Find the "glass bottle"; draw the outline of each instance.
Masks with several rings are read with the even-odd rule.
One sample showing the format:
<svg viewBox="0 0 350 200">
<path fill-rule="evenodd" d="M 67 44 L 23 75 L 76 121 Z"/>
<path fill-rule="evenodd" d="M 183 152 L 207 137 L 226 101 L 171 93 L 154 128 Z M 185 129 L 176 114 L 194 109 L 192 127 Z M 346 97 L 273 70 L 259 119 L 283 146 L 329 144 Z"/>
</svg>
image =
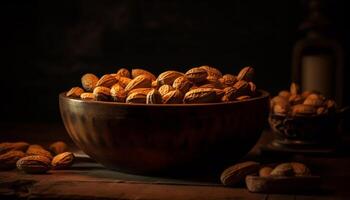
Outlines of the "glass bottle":
<svg viewBox="0 0 350 200">
<path fill-rule="evenodd" d="M 301 24 L 300 28 L 301 32 L 306 33 L 304 38 L 300 39 L 295 45 L 293 50 L 292 67 L 292 81 L 299 83 L 303 91 L 318 91 L 330 98 L 335 99 L 339 106 L 342 104 L 343 94 L 343 51 L 341 46 L 337 40 L 331 36 L 332 32 L 329 20 L 323 15 L 322 10 L 324 1 L 318 0 L 307 0 L 308 8 L 308 16 L 305 21 Z"/>
</svg>

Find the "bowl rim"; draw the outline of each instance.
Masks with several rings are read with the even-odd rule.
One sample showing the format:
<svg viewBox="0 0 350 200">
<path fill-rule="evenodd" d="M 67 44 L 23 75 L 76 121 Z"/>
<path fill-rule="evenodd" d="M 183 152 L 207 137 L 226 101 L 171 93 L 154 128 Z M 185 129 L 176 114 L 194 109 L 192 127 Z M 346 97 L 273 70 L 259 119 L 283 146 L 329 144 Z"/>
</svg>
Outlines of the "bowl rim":
<svg viewBox="0 0 350 200">
<path fill-rule="evenodd" d="M 125 103 L 109 101 L 104 101 L 86 100 L 78 98 L 67 97 L 65 94 L 66 94 L 66 92 L 62 92 L 58 95 L 60 99 L 64 99 L 68 101 L 75 102 L 90 104 L 109 105 L 114 105 L 132 107 L 193 107 L 208 106 L 227 105 L 236 104 L 255 101 L 260 99 L 269 98 L 270 95 L 267 91 L 258 89 L 260 90 L 256 90 L 261 94 L 259 96 L 250 98 L 248 99 L 237 101 L 224 102 L 210 103 L 206 103 L 186 104 L 155 104 L 135 103 Z"/>
</svg>

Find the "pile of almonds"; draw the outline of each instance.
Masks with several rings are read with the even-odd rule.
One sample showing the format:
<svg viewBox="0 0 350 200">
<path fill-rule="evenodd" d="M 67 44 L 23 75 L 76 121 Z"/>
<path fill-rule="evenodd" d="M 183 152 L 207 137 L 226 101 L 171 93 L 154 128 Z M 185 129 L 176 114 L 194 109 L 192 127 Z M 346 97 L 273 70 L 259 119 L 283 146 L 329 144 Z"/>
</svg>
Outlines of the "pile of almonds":
<svg viewBox="0 0 350 200">
<path fill-rule="evenodd" d="M 10 170 L 16 168 L 21 171 L 32 174 L 44 173 L 52 169 L 66 169 L 70 167 L 73 163 L 75 158 L 72 152 L 68 152 L 68 145 L 61 141 L 59 141 L 50 145 L 49 150 L 45 149 L 40 145 L 34 144 L 30 145 L 29 143 L 23 142 L 8 142 L 0 143 L 0 170 Z"/>
<path fill-rule="evenodd" d="M 86 100 L 109 101 L 128 103 L 165 104 L 179 104 L 184 103 L 188 104 L 199 103 L 203 103 L 226 102 L 231 101 L 244 100 L 256 95 L 256 86 L 252 81 L 254 74 L 254 69 L 249 66 L 242 69 L 237 76 L 230 74 L 223 75 L 218 69 L 208 66 L 201 66 L 190 69 L 185 73 L 171 70 L 161 73 L 157 77 L 149 71 L 142 69 L 132 69 L 131 72 L 127 69 L 123 68 L 119 69 L 116 73 L 106 74 L 99 78 L 96 75 L 89 73 L 82 76 L 81 81 L 82 87 L 72 87 L 66 94 L 67 97 L 80 98 Z"/>
<path fill-rule="evenodd" d="M 336 105 L 334 100 L 328 99 L 318 92 L 306 91 L 300 93 L 299 87 L 296 83 L 292 83 L 290 87 L 290 91 L 284 90 L 280 91 L 278 95 L 271 99 L 271 112 L 274 114 L 284 116 L 309 116 L 324 115 L 330 113 L 334 113 L 336 110 Z"/>
<path fill-rule="evenodd" d="M 311 176 L 310 170 L 305 164 L 298 162 L 293 162 L 283 163 L 276 165 L 261 165 L 260 163 L 252 161 L 248 161 L 246 162 L 238 163 L 228 168 L 223 171 L 220 177 L 222 183 L 227 186 L 234 186 L 244 181 L 246 176 L 250 175 L 254 175 L 258 174 L 261 177 L 288 177 L 299 176 L 297 177 L 304 176 Z"/>
</svg>

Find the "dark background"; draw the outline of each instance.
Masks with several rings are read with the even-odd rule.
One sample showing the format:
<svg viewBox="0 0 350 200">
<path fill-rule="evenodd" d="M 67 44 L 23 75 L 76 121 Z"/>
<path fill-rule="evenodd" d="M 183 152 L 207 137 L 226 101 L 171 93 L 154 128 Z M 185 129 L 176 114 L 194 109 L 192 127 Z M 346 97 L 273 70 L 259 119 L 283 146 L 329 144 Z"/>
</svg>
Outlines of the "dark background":
<svg viewBox="0 0 350 200">
<path fill-rule="evenodd" d="M 291 54 L 293 46 L 303 33 L 298 32 L 298 27 L 304 18 L 303 1 L 292 0 L 288 1 L 269 1 L 235 0 L 229 2 L 204 0 L 199 1 L 130 0 L 118 1 L 60 1 L 0 2 L 2 60 L 1 65 L 1 122 L 61 122 L 58 107 L 58 94 L 80 83 L 80 77 L 85 73 L 90 72 L 100 75 L 114 72 L 120 67 L 142 67 L 157 73 L 169 69 L 185 70 L 192 66 L 204 64 L 215 65 L 224 72 L 237 73 L 243 66 L 253 65 L 257 71 L 256 82 L 257 86 L 274 93 L 289 86 L 291 74 Z M 341 1 L 328 1 L 326 13 L 333 23 L 333 29 L 337 32 L 336 37 L 343 46 L 346 54 L 349 50 L 349 32 L 345 24 L 345 3 Z M 346 55 L 344 76 L 348 75 L 348 59 Z M 345 94 L 345 102 L 349 102 L 349 95 Z"/>
</svg>

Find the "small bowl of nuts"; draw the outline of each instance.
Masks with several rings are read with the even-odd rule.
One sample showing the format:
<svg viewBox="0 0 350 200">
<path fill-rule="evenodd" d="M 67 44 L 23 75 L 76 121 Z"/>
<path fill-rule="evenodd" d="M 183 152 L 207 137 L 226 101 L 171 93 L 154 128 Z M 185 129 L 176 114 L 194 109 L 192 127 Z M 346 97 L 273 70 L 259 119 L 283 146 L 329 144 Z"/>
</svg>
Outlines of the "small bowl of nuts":
<svg viewBox="0 0 350 200">
<path fill-rule="evenodd" d="M 253 80 L 254 69 L 250 67 L 243 68 L 237 75 L 229 74 L 223 75 L 218 69 L 208 66 L 201 66 L 190 69 L 184 73 L 172 70 L 164 72 L 156 76 L 152 73 L 143 69 L 119 69 L 116 73 L 108 74 L 99 77 L 90 73 L 82 76 L 81 81 L 82 87 L 74 87 L 70 90 L 60 94 L 59 99 L 61 115 L 66 128 L 73 141 L 86 153 L 94 159 L 109 168 L 140 174 L 149 174 L 197 172 L 208 168 L 220 170 L 226 165 L 244 156 L 255 144 L 259 138 L 269 113 L 269 94 L 262 90 L 257 90 Z"/>
<path fill-rule="evenodd" d="M 272 98 L 270 102 L 270 108 L 269 123 L 271 128 L 276 134 L 278 143 L 287 145 L 290 144 L 299 144 L 304 145 L 321 144 L 325 142 L 329 144 L 337 140 L 337 128 L 340 115 L 342 111 L 337 109 L 335 101 L 327 98 L 318 92 L 305 91 L 301 93 L 299 87 L 296 83 L 292 83 L 289 91 L 285 90 L 280 91 L 278 95 Z"/>
</svg>

